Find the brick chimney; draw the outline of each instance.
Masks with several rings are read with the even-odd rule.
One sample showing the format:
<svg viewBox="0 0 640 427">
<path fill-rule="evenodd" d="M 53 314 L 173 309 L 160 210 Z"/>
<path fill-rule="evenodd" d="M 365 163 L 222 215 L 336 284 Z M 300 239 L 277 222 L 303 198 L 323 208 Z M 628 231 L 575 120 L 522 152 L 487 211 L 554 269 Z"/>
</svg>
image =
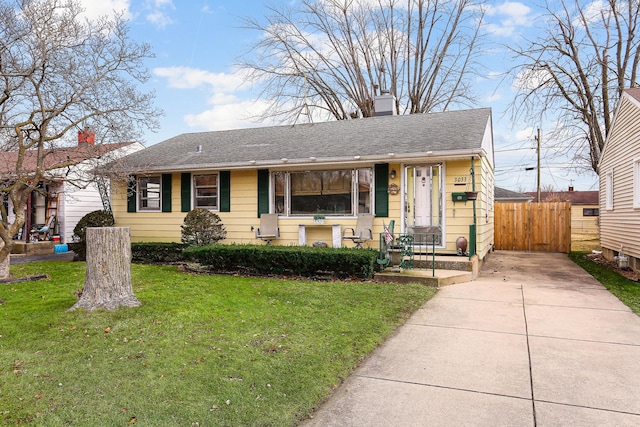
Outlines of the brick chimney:
<svg viewBox="0 0 640 427">
<path fill-rule="evenodd" d="M 568 188 L 569 193 L 570 192 L 573 192 L 574 190 L 574 188 L 571 184 Z"/>
<path fill-rule="evenodd" d="M 95 145 L 95 133 L 92 131 L 87 127 L 86 127 L 82 130 L 78 131 L 78 145 L 85 144 Z"/>
</svg>

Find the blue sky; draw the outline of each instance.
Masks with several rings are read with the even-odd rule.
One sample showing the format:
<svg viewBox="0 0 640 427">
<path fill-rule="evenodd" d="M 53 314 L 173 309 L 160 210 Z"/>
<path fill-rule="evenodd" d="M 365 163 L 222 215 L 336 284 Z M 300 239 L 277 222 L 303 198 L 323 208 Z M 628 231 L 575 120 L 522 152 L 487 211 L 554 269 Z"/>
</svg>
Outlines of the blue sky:
<svg viewBox="0 0 640 427">
<path fill-rule="evenodd" d="M 156 105 L 165 111 L 159 133 L 150 133 L 145 136 L 145 145 L 151 145 L 182 133 L 261 126 L 269 123 L 257 123 L 249 118 L 262 111 L 267 102 L 258 98 L 258 89 L 247 84 L 242 74 L 234 66 L 238 59 L 261 34 L 241 28 L 241 18 L 248 16 L 259 18 L 265 15 L 270 0 L 82 0 L 88 16 L 110 13 L 114 10 L 123 11 L 129 20 L 132 38 L 150 43 L 156 56 L 147 63 L 152 75 L 149 85 L 157 93 Z M 545 133 L 545 124 L 537 122 L 512 123 L 507 107 L 514 94 L 511 81 L 500 77 L 511 65 L 513 60 L 502 46 L 515 43 L 523 35 L 531 37 L 534 31 L 535 17 L 540 13 L 527 2 L 500 1 L 485 1 L 487 9 L 488 50 L 485 56 L 485 71 L 476 79 L 476 90 L 479 97 L 478 107 L 492 107 L 493 112 L 496 170 L 496 185 L 513 190 L 536 191 L 536 170 L 525 170 L 537 165 L 534 136 L 538 127 L 542 128 L 542 185 L 565 191 L 570 184 L 577 190 L 597 190 L 597 177 L 594 173 L 580 174 L 565 167 L 571 162 L 557 154 L 552 148 L 562 144 L 549 139 Z M 592 2 L 597 6 L 601 0 Z"/>
</svg>

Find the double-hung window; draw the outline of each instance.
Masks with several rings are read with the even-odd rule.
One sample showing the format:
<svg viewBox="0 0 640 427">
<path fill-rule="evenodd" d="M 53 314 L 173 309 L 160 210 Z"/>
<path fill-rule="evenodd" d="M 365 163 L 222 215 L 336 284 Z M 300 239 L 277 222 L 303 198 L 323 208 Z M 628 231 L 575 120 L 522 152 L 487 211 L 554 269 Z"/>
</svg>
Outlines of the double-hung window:
<svg viewBox="0 0 640 427">
<path fill-rule="evenodd" d="M 156 211 L 160 211 L 161 207 L 161 176 L 150 176 L 146 177 L 138 177 L 138 210 Z"/>
<path fill-rule="evenodd" d="M 202 174 L 202 175 L 193 175 L 194 201 L 194 206 L 197 208 L 204 208 L 212 210 L 218 210 L 219 206 L 219 185 L 218 174 Z"/>
</svg>

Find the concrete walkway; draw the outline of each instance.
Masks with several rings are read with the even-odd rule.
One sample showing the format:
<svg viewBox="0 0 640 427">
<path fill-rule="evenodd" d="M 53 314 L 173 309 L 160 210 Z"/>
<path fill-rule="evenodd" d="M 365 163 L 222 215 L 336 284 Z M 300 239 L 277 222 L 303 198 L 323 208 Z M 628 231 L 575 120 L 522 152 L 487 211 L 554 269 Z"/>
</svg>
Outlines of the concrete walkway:
<svg viewBox="0 0 640 427">
<path fill-rule="evenodd" d="M 488 258 L 477 281 L 444 287 L 383 345 L 357 369 L 304 426 L 636 426 L 640 426 L 640 318 L 563 254 L 496 252 Z"/>
</svg>

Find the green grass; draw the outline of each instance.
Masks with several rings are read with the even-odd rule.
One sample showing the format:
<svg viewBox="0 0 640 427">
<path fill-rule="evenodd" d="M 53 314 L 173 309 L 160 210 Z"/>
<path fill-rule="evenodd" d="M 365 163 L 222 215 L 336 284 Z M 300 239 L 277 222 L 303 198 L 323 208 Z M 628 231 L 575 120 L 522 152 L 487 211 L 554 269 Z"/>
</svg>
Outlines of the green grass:
<svg viewBox="0 0 640 427">
<path fill-rule="evenodd" d="M 601 283 L 614 295 L 637 314 L 640 315 L 640 284 L 626 278 L 618 273 L 587 258 L 585 252 L 572 252 L 568 255 L 573 261 L 584 269 Z"/>
<path fill-rule="evenodd" d="M 307 416 L 346 376 L 410 314 L 434 294 L 435 290 L 419 285 L 394 285 L 356 282 L 317 282 L 184 274 L 172 266 L 132 265 L 133 289 L 142 306 L 109 312 L 101 310 L 68 312 L 84 282 L 85 263 L 49 262 L 11 266 L 11 273 L 18 277 L 39 273 L 51 274 L 50 280 L 0 285 L 0 360 L 0 418 L 5 425 L 23 424 L 49 426 L 125 425 L 135 415 L 139 426 L 241 426 L 292 426 Z"/>
</svg>

